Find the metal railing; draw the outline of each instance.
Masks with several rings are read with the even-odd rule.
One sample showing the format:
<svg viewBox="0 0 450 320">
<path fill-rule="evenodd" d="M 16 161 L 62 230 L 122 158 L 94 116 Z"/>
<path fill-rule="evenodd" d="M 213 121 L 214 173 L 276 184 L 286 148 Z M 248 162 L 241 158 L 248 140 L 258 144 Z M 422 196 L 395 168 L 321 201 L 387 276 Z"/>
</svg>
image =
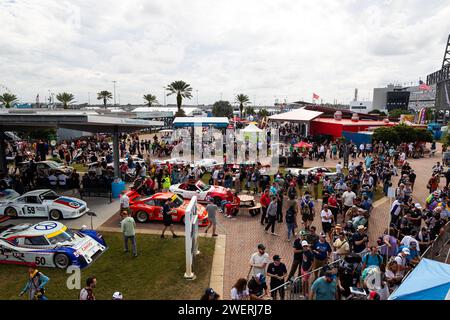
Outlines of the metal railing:
<svg viewBox="0 0 450 320">
<path fill-rule="evenodd" d="M 340 258 L 326 265 L 319 268 L 314 269 L 309 272 L 302 275 L 298 276 L 292 280 L 289 280 L 281 285 L 277 287 L 273 288 L 269 291 L 270 294 L 280 289 L 284 289 L 284 300 L 305 300 L 307 299 L 302 292 L 302 279 L 306 276 L 316 273 L 320 273 L 324 268 L 330 268 L 336 264 L 344 262 L 344 258 Z M 361 252 L 355 254 L 358 256 L 363 257 L 371 251 L 367 248 Z M 378 251 L 386 245 L 384 244 L 378 247 Z"/>
</svg>

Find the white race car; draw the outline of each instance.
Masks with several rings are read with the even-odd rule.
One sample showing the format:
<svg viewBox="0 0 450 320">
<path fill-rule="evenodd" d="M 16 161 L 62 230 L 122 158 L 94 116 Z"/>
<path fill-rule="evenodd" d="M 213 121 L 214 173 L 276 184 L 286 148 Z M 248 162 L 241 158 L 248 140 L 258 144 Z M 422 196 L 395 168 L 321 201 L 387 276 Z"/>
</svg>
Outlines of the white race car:
<svg viewBox="0 0 450 320">
<path fill-rule="evenodd" d="M 86 202 L 72 197 L 60 196 L 54 191 L 50 189 L 41 189 L 28 192 L 21 196 L 17 196 L 11 199 L 0 199 L 0 214 L 14 218 L 23 217 L 42 217 L 54 220 L 73 218 L 77 218 L 88 212 L 89 209 Z"/>
<path fill-rule="evenodd" d="M 203 159 L 196 161 L 192 164 L 191 163 L 191 167 L 198 167 L 205 168 L 207 172 L 212 172 L 216 166 L 223 166 L 223 161 L 219 161 L 215 159 L 211 159 L 208 158 L 204 159 Z"/>
<path fill-rule="evenodd" d="M 325 167 L 313 167 L 311 168 L 304 169 L 292 168 L 286 168 L 285 171 L 287 173 L 290 171 L 292 175 L 296 177 L 300 174 L 304 176 L 308 176 L 309 172 L 314 175 L 318 173 L 319 171 L 321 172 L 323 176 L 327 176 L 331 178 L 331 179 L 335 179 L 337 177 L 337 173 L 330 170 L 329 168 Z"/>
<path fill-rule="evenodd" d="M 190 199 L 194 196 L 197 196 L 199 202 L 207 202 L 210 198 L 215 199 L 216 204 L 221 202 L 219 201 L 226 200 L 232 202 L 234 201 L 234 195 L 230 189 L 219 186 L 215 186 L 207 185 L 200 180 L 198 182 L 190 181 L 183 183 L 172 185 L 169 189 L 170 192 L 180 195 L 184 199 Z"/>
<path fill-rule="evenodd" d="M 64 225 L 58 222 L 52 221 L 45 221 L 37 224 L 21 224 L 10 228 L 0 233 L 0 263 L 8 264 L 31 265 L 46 267 L 56 267 L 64 269 L 71 265 L 75 265 L 81 268 L 85 267 L 90 264 L 97 258 L 108 248 L 102 236 L 97 232 L 93 230 L 86 230 L 74 231 L 69 229 Z"/>
</svg>

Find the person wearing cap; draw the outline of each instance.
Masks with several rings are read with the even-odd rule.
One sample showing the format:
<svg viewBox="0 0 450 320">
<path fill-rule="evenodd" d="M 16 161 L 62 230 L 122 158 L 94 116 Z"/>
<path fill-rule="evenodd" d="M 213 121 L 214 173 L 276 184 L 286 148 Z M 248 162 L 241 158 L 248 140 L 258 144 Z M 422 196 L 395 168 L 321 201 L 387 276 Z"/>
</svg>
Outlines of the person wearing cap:
<svg viewBox="0 0 450 320">
<path fill-rule="evenodd" d="M 337 300 L 337 283 L 333 274 L 329 269 L 323 277 L 317 278 L 311 286 L 311 290 L 309 294 L 309 300 Z"/>
<path fill-rule="evenodd" d="M 35 265 L 33 265 L 28 267 L 28 274 L 29 278 L 25 286 L 18 295 L 21 296 L 28 292 L 29 300 L 49 300 L 45 295 L 45 285 L 50 281 L 49 277 L 38 271 Z"/>
<path fill-rule="evenodd" d="M 287 273 L 287 269 L 285 264 L 281 262 L 281 257 L 278 255 L 273 255 L 273 262 L 269 264 L 267 270 L 267 274 L 270 278 L 270 286 L 272 299 L 275 300 L 277 299 L 277 293 L 279 293 L 281 300 L 284 300 L 285 294 L 284 286 L 282 286 L 285 282 L 285 278 Z M 277 290 L 273 290 L 277 288 Z"/>
<path fill-rule="evenodd" d="M 115 291 L 112 297 L 112 300 L 123 300 L 123 296 L 122 293 L 117 291 L 116 293 Z"/>
<path fill-rule="evenodd" d="M 348 241 L 348 240 L 343 232 L 339 230 L 338 237 L 333 243 L 335 258 L 334 260 L 337 260 L 343 258 L 349 254 L 350 252 L 350 245 Z"/>
<path fill-rule="evenodd" d="M 314 254 L 311 250 L 309 243 L 305 240 L 304 239 L 301 243 L 303 250 L 301 266 L 302 286 L 302 291 L 304 296 L 308 296 L 309 292 L 310 282 L 311 273 L 314 260 Z"/>
<path fill-rule="evenodd" d="M 268 300 L 269 295 L 268 288 L 266 283 L 266 279 L 265 275 L 261 273 L 256 273 L 258 274 L 253 275 L 251 280 L 248 283 L 248 288 L 249 292 L 250 300 Z"/>
<path fill-rule="evenodd" d="M 411 268 L 407 263 L 407 256 L 410 255 L 410 250 L 407 248 L 403 248 L 400 252 L 394 259 L 397 263 L 398 267 L 398 275 L 403 277 L 406 273 L 406 272 L 410 270 Z"/>
<path fill-rule="evenodd" d="M 330 255 L 332 251 L 330 244 L 326 241 L 326 235 L 322 232 L 319 237 L 319 241 L 315 243 L 312 247 L 312 252 L 314 253 L 315 257 L 313 265 L 313 269 L 317 271 L 314 272 L 315 278 L 316 280 L 317 278 L 320 270 L 317 270 L 327 265 Z"/>
<path fill-rule="evenodd" d="M 250 273 L 251 271 L 253 275 L 260 273 L 264 275 L 266 274 L 266 268 L 268 264 L 270 261 L 268 253 L 265 252 L 266 247 L 262 244 L 258 244 L 258 251 L 252 254 L 250 258 L 249 265 L 250 263 Z"/>
<path fill-rule="evenodd" d="M 368 246 L 369 239 L 367 234 L 366 233 L 366 229 L 363 225 L 359 225 L 356 232 L 352 235 L 353 247 L 353 252 L 358 253 L 360 253 L 365 250 Z"/>
<path fill-rule="evenodd" d="M 202 300 L 210 301 L 215 300 L 219 300 L 220 296 L 220 295 L 215 292 L 213 288 L 207 288 L 204 293 L 200 299 L 200 300 L 204 301 Z"/>
<path fill-rule="evenodd" d="M 303 252 L 302 241 L 305 237 L 305 230 L 304 232 L 303 230 L 298 233 L 296 238 L 293 243 L 293 260 L 288 277 L 288 279 L 292 279 L 297 271 L 298 269 L 298 275 L 299 277 L 301 273 L 300 269 L 302 261 L 302 256 Z"/>
</svg>

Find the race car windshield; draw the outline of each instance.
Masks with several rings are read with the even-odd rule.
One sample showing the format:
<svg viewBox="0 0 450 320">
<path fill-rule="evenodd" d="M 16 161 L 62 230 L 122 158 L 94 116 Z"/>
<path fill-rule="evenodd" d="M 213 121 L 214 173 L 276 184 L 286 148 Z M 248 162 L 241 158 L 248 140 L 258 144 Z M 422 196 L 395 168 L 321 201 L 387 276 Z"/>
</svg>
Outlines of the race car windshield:
<svg viewBox="0 0 450 320">
<path fill-rule="evenodd" d="M 51 190 L 48 191 L 40 195 L 41 200 L 53 200 L 58 198 L 59 196 L 55 191 Z"/>
<path fill-rule="evenodd" d="M 202 181 L 198 181 L 196 185 L 197 187 L 203 191 L 205 191 L 209 190 L 211 186 L 203 183 Z"/>
<path fill-rule="evenodd" d="M 70 241 L 74 240 L 74 232 L 68 229 L 67 230 L 59 234 L 48 239 L 51 244 L 54 245 L 58 243 L 70 242 Z"/>
<path fill-rule="evenodd" d="M 58 169 L 62 166 L 61 165 L 55 162 L 47 162 L 48 166 L 52 169 Z"/>
<path fill-rule="evenodd" d="M 176 195 L 172 196 L 172 197 L 170 201 L 174 204 L 173 205 L 175 208 L 180 207 L 183 203 L 183 201 L 179 196 Z"/>
</svg>

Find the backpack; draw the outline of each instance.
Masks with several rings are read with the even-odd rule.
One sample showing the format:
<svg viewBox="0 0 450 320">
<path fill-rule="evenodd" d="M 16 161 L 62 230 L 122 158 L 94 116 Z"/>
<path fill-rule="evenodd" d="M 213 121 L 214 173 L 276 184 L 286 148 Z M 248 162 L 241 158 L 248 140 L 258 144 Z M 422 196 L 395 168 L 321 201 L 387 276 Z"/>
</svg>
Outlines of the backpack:
<svg viewBox="0 0 450 320">
<path fill-rule="evenodd" d="M 295 210 L 292 206 L 287 210 L 285 220 L 286 218 L 286 223 L 294 223 L 295 221 Z"/>
<path fill-rule="evenodd" d="M 381 270 L 382 265 L 382 261 L 383 263 L 381 256 L 378 254 L 377 253 L 378 264 Z M 369 253 L 365 255 L 364 258 L 364 262 L 366 265 L 367 266 L 370 253 Z"/>
</svg>

